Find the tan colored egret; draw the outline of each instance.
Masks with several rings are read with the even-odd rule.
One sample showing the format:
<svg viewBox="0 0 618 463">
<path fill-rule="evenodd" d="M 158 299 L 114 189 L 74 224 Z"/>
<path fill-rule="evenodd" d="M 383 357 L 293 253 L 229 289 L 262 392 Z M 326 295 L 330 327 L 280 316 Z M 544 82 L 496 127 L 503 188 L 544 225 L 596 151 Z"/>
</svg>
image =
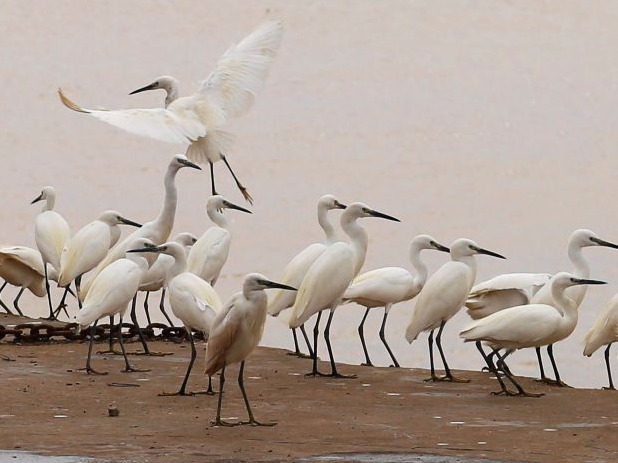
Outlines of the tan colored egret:
<svg viewBox="0 0 618 463">
<path fill-rule="evenodd" d="M 606 284 L 602 281 L 579 278 L 566 272 L 560 272 L 553 277 L 550 283 L 552 297 L 552 305 L 535 303 L 513 307 L 502 310 L 476 321 L 460 332 L 460 336 L 467 342 L 488 341 L 494 349 L 494 354 L 499 348 L 507 349 L 506 355 L 498 357 L 497 365 L 493 367 L 493 371 L 500 383 L 502 390 L 494 394 L 501 394 L 538 397 L 544 394 L 534 394 L 526 392 L 515 380 L 504 362 L 506 357 L 517 349 L 542 346 L 551 344 L 557 341 L 560 336 L 561 326 L 568 322 L 567 317 L 576 315 L 579 306 L 565 294 L 567 288 L 579 285 Z M 498 369 L 502 371 L 517 389 L 516 393 L 509 391 L 500 376 Z"/>
<path fill-rule="evenodd" d="M 0 293 L 8 284 L 22 288 L 12 303 L 19 315 L 24 316 L 19 306 L 19 300 L 27 287 L 36 297 L 43 297 L 47 294 L 45 282 L 45 266 L 41 254 L 36 250 L 23 246 L 9 246 L 0 248 L 0 277 L 6 281 L 0 289 Z M 12 313 L 8 308 L 5 303 L 0 301 L 1 305 L 8 313 Z"/>
<path fill-rule="evenodd" d="M 146 293 L 144 300 L 144 308 L 149 326 L 151 321 L 148 304 L 148 297 L 150 292 L 161 290 L 161 295 L 159 308 L 171 327 L 173 323 L 165 310 L 164 303 L 166 291 L 165 284 L 167 271 L 171 268 L 175 261 L 172 256 L 165 254 L 159 254 L 156 260 L 148 270 L 144 276 L 140 285 L 139 291 L 145 291 Z M 181 245 L 187 254 L 197 239 L 193 234 L 187 232 L 183 232 L 177 234 L 172 240 Z"/>
<path fill-rule="evenodd" d="M 592 328 L 585 334 L 585 346 L 583 354 L 589 357 L 603 345 L 607 346 L 604 353 L 608 376 L 609 386 L 602 389 L 616 390 L 613 383 L 610 364 L 610 350 L 612 343 L 618 342 L 618 293 L 609 301 L 604 309 L 600 314 Z"/>
<path fill-rule="evenodd" d="M 89 291 L 84 300 L 82 309 L 77 313 L 76 318 L 79 328 L 92 325 L 91 329 L 86 368 L 87 373 L 102 374 L 108 374 L 104 372 L 98 372 L 91 367 L 91 359 L 93 342 L 96 331 L 96 326 L 100 318 L 107 316 L 112 317 L 116 314 L 120 315 L 119 327 L 122 327 L 122 321 L 129 304 L 136 294 L 142 277 L 148 268 L 148 262 L 144 253 L 128 253 L 126 257 L 116 260 L 102 270 L 96 277 Z M 125 361 L 125 372 L 138 371 L 130 365 L 125 351 L 121 329 L 117 329 L 117 335 Z M 131 247 L 137 249 L 155 247 L 151 241 L 142 237 L 134 238 Z M 110 326 L 110 335 L 115 331 Z"/>
<path fill-rule="evenodd" d="M 246 200 L 252 202 L 251 196 L 237 178 L 226 158 L 234 137 L 223 129 L 229 119 L 245 114 L 253 105 L 256 94 L 262 86 L 281 42 L 284 23 L 280 20 L 268 20 L 238 44 L 229 48 L 219 60 L 214 71 L 200 85 L 197 92 L 189 96 L 178 98 L 178 81 L 172 77 L 162 76 L 150 84 L 130 93 L 132 94 L 149 90 L 162 89 L 166 91 L 165 108 L 111 110 L 83 109 L 69 99 L 59 90 L 60 98 L 64 105 L 73 110 L 89 114 L 98 119 L 135 134 L 171 143 L 190 143 L 186 155 L 194 162 L 210 164 L 212 195 L 216 194 L 214 178 L 214 163 L 223 160 Z"/>
<path fill-rule="evenodd" d="M 385 338 L 385 326 L 389 312 L 394 304 L 412 299 L 420 292 L 427 279 L 428 271 L 420 256 L 422 250 L 431 249 L 449 253 L 449 248 L 440 244 L 432 237 L 428 235 L 418 235 L 412 241 L 409 248 L 409 258 L 416 272 L 414 276 L 406 269 L 399 267 L 389 267 L 376 269 L 359 275 L 355 278 L 343 296 L 344 302 L 354 302 L 366 308 L 362 321 L 358 329 L 366 361 L 363 365 L 373 366 L 369 357 L 364 338 L 363 327 L 366 319 L 371 308 L 384 307 L 384 314 L 379 334 L 380 338 L 387 350 L 395 367 L 400 367 Z"/>
<path fill-rule="evenodd" d="M 215 226 L 209 228 L 197 241 L 192 247 L 189 253 L 187 267 L 189 271 L 197 275 L 214 286 L 219 277 L 221 271 L 227 260 L 231 243 L 231 235 L 228 222 L 223 212 L 224 209 L 232 209 L 241 211 L 247 213 L 251 213 L 251 211 L 236 205 L 219 195 L 215 195 L 208 199 L 206 207 L 208 216 Z"/>
<path fill-rule="evenodd" d="M 376 217 L 399 222 L 396 218 L 374 210 L 362 203 L 357 202 L 350 205 L 346 208 L 341 216 L 340 223 L 343 230 L 350 239 L 350 243 L 338 242 L 333 244 L 326 249 L 309 268 L 299 288 L 297 297 L 292 308 L 292 313 L 289 323 L 291 328 L 299 327 L 317 312 L 318 316 L 313 332 L 314 338 L 314 348 L 312 376 L 321 375 L 317 369 L 319 321 L 323 310 L 331 310 L 324 333 L 331 364 L 331 372 L 328 376 L 346 378 L 337 371 L 330 341 L 330 328 L 334 312 L 341 302 L 345 292 L 364 264 L 368 243 L 368 236 L 364 228 L 356 220 L 366 217 Z"/>
<path fill-rule="evenodd" d="M 39 196 L 32 201 L 31 205 L 40 201 L 45 201 L 42 211 L 37 216 L 35 220 L 35 242 L 44 262 L 45 284 L 50 314 L 49 319 L 57 318 L 52 306 L 48 272 L 47 267 L 48 262 L 54 268 L 56 272 L 60 272 L 60 263 L 62 250 L 70 238 L 71 234 L 69 226 L 65 219 L 57 212 L 54 209 L 56 197 L 56 193 L 54 188 L 50 186 L 44 187 Z"/>
<path fill-rule="evenodd" d="M 125 218 L 112 209 L 104 212 L 95 220 L 86 225 L 76 233 L 66 244 L 61 256 L 60 264 L 60 272 L 58 282 L 59 286 L 64 287 L 68 286 L 75 281 L 79 301 L 79 283 L 82 275 L 96 267 L 106 256 L 110 248 L 113 237 L 120 224 L 130 225 L 136 227 L 141 227 L 141 224 L 135 222 Z"/>
<path fill-rule="evenodd" d="M 415 309 L 405 333 L 406 340 L 411 344 L 422 331 L 430 331 L 428 339 L 431 373 L 431 381 L 442 381 L 467 382 L 470 380 L 459 379 L 453 376 L 445 358 L 441 343 L 442 332 L 447 321 L 451 319 L 463 306 L 476 279 L 476 263 L 474 255 L 482 254 L 504 259 L 502 255 L 479 247 L 476 243 L 468 239 L 462 238 L 453 242 L 450 247 L 451 260 L 438 269 L 428 280 L 417 297 Z M 436 338 L 436 342 L 445 370 L 445 376 L 439 378 L 435 372 L 433 357 L 433 333 L 435 329 L 439 329 Z"/>
<path fill-rule="evenodd" d="M 246 359 L 259 343 L 262 337 L 267 314 L 267 297 L 263 289 L 272 288 L 277 288 L 296 291 L 296 288 L 270 281 L 264 275 L 253 273 L 245 277 L 242 291 L 232 296 L 226 303 L 214 319 L 207 345 L 205 374 L 211 376 L 221 369 L 218 405 L 216 418 L 213 424 L 217 426 L 231 426 L 245 424 L 260 426 L 271 426 L 277 423 L 271 423 L 264 424 L 255 420 L 245 391 L 243 374 Z M 224 391 L 225 375 L 225 370 L 228 365 L 241 362 L 239 372 L 238 381 L 250 420 L 246 422 L 230 423 L 221 420 L 221 408 Z"/>
<path fill-rule="evenodd" d="M 574 266 L 572 273 L 579 278 L 590 278 L 590 267 L 582 252 L 584 247 L 597 246 L 613 248 L 618 250 L 618 245 L 600 238 L 593 231 L 585 229 L 578 229 L 571 234 L 568 243 L 568 255 L 570 260 Z M 553 343 L 547 346 L 547 352 L 551 362 L 554 371 L 555 379 L 553 380 L 545 376 L 542 364 L 540 346 L 536 349 L 541 375 L 541 381 L 551 385 L 563 386 L 567 386 L 561 379 L 553 353 Z M 533 303 L 546 304 L 553 305 L 553 294 L 549 285 L 544 285 L 533 297 L 531 301 Z M 567 290 L 566 295 L 575 302 L 576 306 L 579 307 L 584 299 L 587 289 L 586 285 L 575 286 Z M 562 340 L 569 336 L 575 328 L 578 320 L 578 312 L 576 311 L 570 320 L 570 324 L 561 325 L 562 330 L 560 336 L 557 340 Z"/>
<path fill-rule="evenodd" d="M 327 194 L 319 199 L 317 205 L 317 214 L 318 222 L 325 235 L 323 243 L 314 243 L 308 246 L 293 258 L 284 269 L 283 276 L 279 281 L 290 286 L 299 287 L 309 268 L 326 249 L 337 241 L 337 235 L 334 227 L 328 218 L 328 211 L 335 209 L 345 209 L 347 206 L 338 201 L 333 195 Z M 293 306 L 297 293 L 285 290 L 276 290 L 269 293 L 268 313 L 272 316 L 277 316 L 284 310 Z M 305 356 L 300 351 L 296 334 L 296 328 L 292 328 L 295 350 L 294 355 L 301 357 Z M 303 325 L 300 327 L 309 351 L 309 355 L 313 358 L 313 351 Z"/>
<path fill-rule="evenodd" d="M 197 355 L 192 330 L 200 331 L 208 338 L 216 315 L 221 309 L 221 302 L 218 295 L 209 283 L 187 270 L 187 256 L 184 248 L 181 244 L 172 241 L 153 248 L 139 248 L 128 252 L 145 252 L 160 253 L 173 259 L 172 265 L 168 267 L 166 274 L 166 283 L 170 305 L 174 315 L 182 321 L 188 334 L 191 345 L 191 357 L 187 371 L 179 391 L 175 393 L 165 393 L 159 394 L 164 396 L 177 395 L 192 395 L 191 393 L 187 394 L 186 388 L 191 371 Z M 209 386 L 207 393 L 213 393 L 210 377 Z"/>
</svg>

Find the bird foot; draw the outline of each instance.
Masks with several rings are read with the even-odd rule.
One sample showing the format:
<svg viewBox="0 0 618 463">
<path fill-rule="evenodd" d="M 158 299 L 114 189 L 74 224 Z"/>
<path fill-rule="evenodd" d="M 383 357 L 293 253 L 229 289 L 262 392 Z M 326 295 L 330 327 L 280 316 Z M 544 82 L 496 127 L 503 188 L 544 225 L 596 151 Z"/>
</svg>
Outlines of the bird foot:
<svg viewBox="0 0 618 463">
<path fill-rule="evenodd" d="M 332 372 L 328 374 L 321 374 L 321 376 L 334 378 L 343 379 L 355 379 L 359 376 L 355 375 L 347 375 L 341 374 L 337 372 Z"/>
<path fill-rule="evenodd" d="M 136 373 L 149 372 L 152 370 L 148 369 L 140 369 L 129 366 L 122 370 L 121 371 L 121 372 L 126 373 Z"/>
<path fill-rule="evenodd" d="M 389 365 L 389 368 L 400 368 L 400 367 L 399 363 L 397 363 Z"/>
<path fill-rule="evenodd" d="M 163 392 L 156 395 L 163 397 L 174 396 L 191 396 L 195 394 L 192 392 L 187 393 L 186 391 L 178 391 L 173 393 Z"/>
<path fill-rule="evenodd" d="M 300 358 L 307 359 L 314 358 L 310 355 L 308 355 L 299 351 L 297 352 L 287 352 L 287 355 L 290 356 L 294 356 Z"/>
<path fill-rule="evenodd" d="M 217 395 L 217 392 L 211 389 L 209 389 L 205 391 L 195 391 L 190 394 L 194 395 L 207 395 L 212 396 Z"/>
<path fill-rule="evenodd" d="M 112 355 L 123 355 L 122 352 L 111 349 L 107 349 L 109 350 L 101 351 L 100 351 L 95 352 L 99 355 L 103 355 L 107 354 Z"/>
<path fill-rule="evenodd" d="M 540 377 L 542 378 L 537 378 L 533 380 L 536 382 L 544 383 L 546 384 L 550 384 L 554 382 L 555 380 L 545 376 Z"/>
<path fill-rule="evenodd" d="M 245 187 L 239 184 L 238 183 L 238 187 L 245 200 L 251 204 L 252 206 L 253 204 L 253 199 Z"/>
<path fill-rule="evenodd" d="M 360 366 L 366 366 L 373 367 L 374 365 L 370 362 L 364 362 L 360 364 L 362 365 Z"/>
<path fill-rule="evenodd" d="M 219 426 L 226 427 L 233 427 L 238 426 L 242 424 L 241 422 L 233 422 L 235 423 L 225 421 L 220 419 L 216 419 L 216 420 L 211 421 L 211 425 L 215 427 Z"/>
<path fill-rule="evenodd" d="M 3 360 L 11 362 L 11 361 L 15 361 L 16 360 L 6 355 L 2 354 L 0 354 L 0 358 Z"/>
<path fill-rule="evenodd" d="M 173 352 L 159 352 L 147 351 L 143 351 L 141 352 L 127 352 L 127 355 L 144 356 L 148 356 L 161 357 L 166 356 L 173 355 Z"/>
<path fill-rule="evenodd" d="M 258 422 L 258 421 L 254 419 L 251 419 L 247 421 L 242 421 L 238 424 L 243 425 L 260 426 L 271 427 L 277 425 L 277 422 L 265 423 Z"/>
<path fill-rule="evenodd" d="M 602 387 L 602 390 L 611 390 L 616 391 L 616 388 L 613 386 L 609 386 L 607 387 Z"/>
<path fill-rule="evenodd" d="M 491 392 L 491 395 L 499 396 L 500 395 L 512 396 L 516 396 L 519 394 L 516 392 L 514 392 L 507 389 L 503 389 L 503 390 Z"/>
<path fill-rule="evenodd" d="M 446 382 L 461 383 L 469 383 L 470 379 L 463 378 L 459 378 L 452 375 L 447 375 L 443 377 L 441 377 L 440 381 Z"/>
<path fill-rule="evenodd" d="M 553 380 L 545 377 L 545 381 L 539 381 L 552 386 L 561 387 L 572 388 L 572 386 L 568 385 L 568 384 L 561 380 Z"/>
<path fill-rule="evenodd" d="M 504 395 L 502 394 L 512 397 L 533 397 L 537 398 L 542 396 L 545 394 L 543 393 L 530 393 L 522 389 L 516 392 L 506 389 L 497 392 L 493 392 L 490 394 L 495 395 Z"/>
<path fill-rule="evenodd" d="M 87 374 L 102 375 L 106 375 L 109 373 L 107 372 L 100 372 L 88 366 L 87 367 L 78 369 L 78 371 L 86 371 Z"/>
</svg>

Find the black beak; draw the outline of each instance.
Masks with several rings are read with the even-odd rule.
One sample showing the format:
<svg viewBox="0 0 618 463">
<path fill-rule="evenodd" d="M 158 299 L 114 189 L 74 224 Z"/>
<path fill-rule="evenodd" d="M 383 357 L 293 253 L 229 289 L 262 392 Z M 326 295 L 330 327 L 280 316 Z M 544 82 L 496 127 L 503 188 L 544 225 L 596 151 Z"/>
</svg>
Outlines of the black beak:
<svg viewBox="0 0 618 463">
<path fill-rule="evenodd" d="M 43 198 L 43 193 L 41 193 L 38 197 L 33 200 L 32 200 L 30 204 L 33 204 L 42 200 Z"/>
<path fill-rule="evenodd" d="M 202 170 L 202 168 L 198 165 L 188 160 L 183 159 L 179 159 L 179 162 L 184 165 L 195 169 Z"/>
<path fill-rule="evenodd" d="M 126 252 L 131 253 L 143 252 L 158 253 L 165 251 L 165 247 L 159 246 L 154 246 L 150 247 L 147 247 L 136 249 L 129 250 Z"/>
<path fill-rule="evenodd" d="M 143 87 L 133 91 L 128 94 L 131 95 L 146 91 L 151 90 L 158 88 L 158 86 L 156 83 L 152 83 Z"/>
<path fill-rule="evenodd" d="M 618 245 L 601 239 L 592 237 L 591 240 L 592 241 L 596 243 L 600 246 L 614 248 L 618 249 Z"/>
<path fill-rule="evenodd" d="M 348 206 L 338 201 L 335 201 L 335 208 L 338 209 L 346 209 L 347 207 Z"/>
<path fill-rule="evenodd" d="M 268 280 L 261 280 L 260 283 L 269 288 L 275 288 L 294 291 L 297 291 L 297 288 L 292 287 L 287 285 L 275 282 Z"/>
<path fill-rule="evenodd" d="M 482 248 L 474 247 L 475 251 L 479 254 L 489 255 L 490 256 L 502 259 L 506 259 L 506 257 L 492 251 L 487 250 Z"/>
<path fill-rule="evenodd" d="M 143 227 L 142 226 L 142 225 L 136 222 L 130 220 L 123 217 L 119 217 L 119 221 L 124 224 L 136 227 L 137 228 Z"/>
<path fill-rule="evenodd" d="M 368 212 L 371 216 L 379 218 L 381 218 L 393 221 L 400 222 L 400 220 L 392 216 L 373 210 L 369 210 Z"/>
<path fill-rule="evenodd" d="M 448 253 L 450 253 L 450 249 L 449 248 L 434 241 L 433 240 L 430 244 L 437 250 Z"/>
<path fill-rule="evenodd" d="M 239 210 L 240 211 L 251 214 L 252 212 L 249 210 L 240 206 L 234 204 L 226 201 L 225 206 L 229 209 Z"/>
<path fill-rule="evenodd" d="M 599 280 L 587 279 L 572 278 L 571 280 L 577 285 L 598 285 L 607 284 L 607 282 Z"/>
</svg>

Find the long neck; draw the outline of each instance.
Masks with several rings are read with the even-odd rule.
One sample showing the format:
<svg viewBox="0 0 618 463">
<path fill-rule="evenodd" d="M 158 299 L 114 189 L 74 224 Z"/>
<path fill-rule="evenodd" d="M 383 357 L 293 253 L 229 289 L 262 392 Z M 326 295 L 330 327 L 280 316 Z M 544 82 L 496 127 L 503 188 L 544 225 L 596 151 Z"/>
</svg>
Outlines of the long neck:
<svg viewBox="0 0 618 463">
<path fill-rule="evenodd" d="M 353 248 L 356 257 L 355 268 L 355 275 L 357 275 L 364 264 L 368 243 L 368 236 L 364 228 L 358 224 L 355 218 L 353 219 L 346 217 L 344 213 L 342 217 L 341 224 L 342 228 L 350 239 L 350 243 Z"/>
<path fill-rule="evenodd" d="M 579 305 L 576 302 L 566 295 L 566 290 L 578 289 L 574 287 L 566 288 L 553 284 L 551 288 L 552 295 L 553 301 L 556 305 L 559 311 L 560 311 L 567 317 L 577 317 L 577 309 Z M 580 286 L 587 286 L 585 285 L 577 285 Z"/>
<path fill-rule="evenodd" d="M 55 195 L 53 194 L 48 193 L 42 210 L 45 211 L 50 211 L 54 209 L 55 203 Z"/>
<path fill-rule="evenodd" d="M 207 210 L 207 214 L 211 221 L 220 227 L 228 230 L 228 222 L 224 214 L 218 210 L 214 207 L 208 207 Z"/>
<path fill-rule="evenodd" d="M 165 100 L 165 106 L 166 108 L 174 101 L 178 98 L 178 85 L 174 82 L 172 82 L 169 87 L 169 89 L 166 89 L 167 94 Z"/>
<path fill-rule="evenodd" d="M 172 279 L 181 274 L 185 272 L 187 267 L 187 259 L 186 254 L 182 248 L 180 248 L 180 252 L 173 252 L 172 256 L 174 259 L 174 263 L 168 270 L 166 274 L 166 282 L 169 283 Z"/>
<path fill-rule="evenodd" d="M 422 262 L 420 254 L 421 250 L 415 246 L 410 249 L 410 260 L 415 271 L 416 272 L 413 280 L 413 284 L 414 290 L 420 290 L 427 280 L 428 272 L 426 265 Z"/>
<path fill-rule="evenodd" d="M 154 219 L 153 224 L 158 228 L 162 230 L 162 237 L 159 238 L 161 242 L 165 241 L 169 236 L 173 228 L 177 204 L 177 191 L 175 183 L 175 179 L 178 169 L 174 166 L 170 165 L 166 173 L 164 181 L 165 190 L 165 194 L 163 206 L 157 217 Z"/>
<path fill-rule="evenodd" d="M 470 268 L 470 280 L 468 283 L 470 288 L 472 288 L 476 279 L 477 266 L 476 265 L 476 260 L 474 256 L 466 255 L 464 256 L 455 254 L 455 255 L 451 254 L 452 261 L 464 263 L 466 265 Z"/>
<path fill-rule="evenodd" d="M 588 263 L 583 256 L 583 248 L 575 243 L 569 243 L 568 250 L 568 256 L 574 266 L 574 274 L 580 278 L 590 278 L 590 268 Z M 587 285 L 579 285 L 568 288 L 567 290 L 569 298 L 573 300 L 578 308 L 582 303 L 587 291 Z"/>
<path fill-rule="evenodd" d="M 337 238 L 334 227 L 328 218 L 328 214 L 329 210 L 324 207 L 318 207 L 318 221 L 320 226 L 323 230 L 325 235 L 325 244 L 330 245 L 337 241 Z"/>
</svg>

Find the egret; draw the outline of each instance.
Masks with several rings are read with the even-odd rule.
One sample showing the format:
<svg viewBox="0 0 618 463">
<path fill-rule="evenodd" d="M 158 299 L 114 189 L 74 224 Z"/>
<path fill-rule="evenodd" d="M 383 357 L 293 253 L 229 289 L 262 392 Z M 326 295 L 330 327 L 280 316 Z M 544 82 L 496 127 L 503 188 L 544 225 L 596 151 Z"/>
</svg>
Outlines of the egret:
<svg viewBox="0 0 618 463">
<path fill-rule="evenodd" d="M 167 320 L 170 326 L 174 326 L 164 307 L 164 301 L 166 292 L 165 283 L 167 272 L 174 263 L 174 258 L 166 254 L 159 254 L 155 262 L 148 270 L 144 276 L 140 285 L 139 291 L 146 291 L 144 302 L 144 307 L 148 323 L 151 324 L 151 320 L 148 305 L 148 297 L 150 292 L 161 290 L 161 297 L 159 305 L 160 310 Z M 187 254 L 192 245 L 198 240 L 192 233 L 183 232 L 176 235 L 172 240 L 181 245 Z"/>
<path fill-rule="evenodd" d="M 468 382 L 469 380 L 459 379 L 453 376 L 447 363 L 442 349 L 441 340 L 442 332 L 447 321 L 455 315 L 464 304 L 475 281 L 476 275 L 476 263 L 474 255 L 482 254 L 504 259 L 505 257 L 494 252 L 481 248 L 471 240 L 462 238 L 453 242 L 450 248 L 451 261 L 446 263 L 431 276 L 419 293 L 413 315 L 405 333 L 406 340 L 411 344 L 422 331 L 430 331 L 428 341 L 430 358 L 431 374 L 430 381 L 441 381 Z M 436 338 L 436 342 L 445 370 L 445 376 L 439 378 L 435 372 L 433 357 L 433 331 L 439 328 Z"/>
<path fill-rule="evenodd" d="M 590 268 L 582 252 L 584 247 L 597 246 L 613 248 L 618 250 L 618 245 L 604 240 L 598 237 L 593 231 L 585 229 L 578 229 L 571 234 L 568 243 L 568 256 L 574 266 L 573 274 L 579 278 L 590 278 Z M 562 386 L 567 386 L 561 379 L 553 354 L 553 342 L 547 345 L 547 352 L 550 359 L 555 376 L 555 380 L 551 380 L 545 376 L 542 364 L 540 346 L 536 350 L 541 376 L 540 381 L 553 385 Z M 544 285 L 534 296 L 530 302 L 534 303 L 554 305 L 553 296 L 550 285 Z M 575 302 L 577 308 L 580 306 L 585 296 L 587 289 L 586 284 L 568 289 L 566 295 Z M 562 331 L 557 340 L 562 340 L 569 336 L 575 328 L 578 320 L 578 313 L 576 311 L 569 324 L 562 325 Z"/>
<path fill-rule="evenodd" d="M 148 262 L 143 253 L 128 253 L 125 257 L 116 260 L 102 270 L 96 277 L 89 291 L 84 300 L 82 309 L 77 313 L 76 318 L 79 328 L 92 325 L 91 329 L 86 368 L 87 373 L 102 374 L 108 374 L 105 372 L 98 372 L 91 367 L 92 348 L 98 320 L 105 316 L 113 316 L 119 313 L 120 317 L 119 327 L 122 327 L 122 320 L 129 304 L 136 294 L 142 277 L 148 268 Z M 154 247 L 153 243 L 148 239 L 141 237 L 133 239 L 131 247 L 135 249 L 140 249 Z M 125 372 L 138 371 L 130 365 L 125 351 L 121 329 L 118 329 L 117 334 L 125 362 Z M 110 337 L 113 330 L 110 325 Z"/>
<path fill-rule="evenodd" d="M 40 201 L 45 201 L 43 209 L 37 216 L 35 220 L 35 242 L 44 262 L 45 285 L 50 313 L 49 319 L 56 319 L 52 305 L 47 267 L 48 262 L 58 273 L 60 270 L 60 263 L 62 250 L 71 236 L 69 225 L 63 217 L 57 212 L 53 210 L 55 205 L 56 196 L 55 189 L 50 186 L 44 187 L 39 196 L 32 201 L 31 205 Z"/>
<path fill-rule="evenodd" d="M 62 252 L 60 263 L 60 272 L 58 282 L 59 286 L 64 287 L 69 286 L 71 282 L 75 281 L 79 302 L 79 283 L 82 275 L 96 267 L 106 256 L 111 246 L 112 239 L 121 224 L 129 225 L 141 228 L 141 224 L 135 222 L 125 218 L 112 209 L 102 213 L 97 219 L 83 227 L 69 240 Z"/>
<path fill-rule="evenodd" d="M 369 357 L 364 338 L 363 327 L 368 314 L 371 308 L 384 307 L 384 314 L 379 334 L 381 340 L 385 346 L 396 368 L 400 366 L 386 340 L 384 331 L 389 312 L 394 304 L 412 299 L 420 292 L 427 279 L 427 267 L 422 261 L 420 256 L 421 250 L 432 249 L 449 253 L 449 248 L 440 244 L 432 237 L 428 235 L 418 235 L 412 240 L 409 250 L 409 258 L 416 272 L 415 277 L 406 269 L 398 267 L 389 267 L 377 269 L 364 273 L 356 277 L 343 296 L 344 302 L 354 302 L 366 308 L 363 318 L 358 330 L 366 360 L 364 365 L 373 366 Z"/>
<path fill-rule="evenodd" d="M 371 217 L 376 217 L 399 222 L 396 218 L 374 210 L 362 203 L 357 202 L 350 205 L 345 209 L 340 219 L 341 228 L 350 239 L 350 243 L 338 242 L 333 244 L 326 249 L 309 268 L 299 288 L 292 310 L 292 315 L 289 322 L 291 328 L 296 328 L 302 325 L 314 314 L 319 314 L 313 331 L 314 340 L 313 366 L 311 376 L 321 375 L 317 369 L 319 324 L 322 311 L 329 309 L 330 313 L 324 333 L 331 364 L 331 372 L 328 376 L 346 378 L 337 371 L 330 341 L 330 328 L 334 312 L 341 302 L 345 291 L 364 264 L 368 243 L 368 236 L 364 228 L 357 223 L 358 218 Z"/>
<path fill-rule="evenodd" d="M 501 385 L 501 391 L 493 394 L 501 394 L 538 397 L 544 394 L 534 394 L 526 392 L 515 380 L 504 362 L 505 358 L 517 349 L 549 345 L 558 340 L 562 325 L 569 323 L 568 317 L 576 316 L 578 308 L 577 303 L 570 299 L 565 292 L 567 288 L 579 285 L 606 284 L 602 281 L 579 278 L 566 272 L 560 272 L 553 277 L 550 284 L 552 296 L 552 305 L 535 303 L 508 308 L 494 313 L 486 317 L 476 321 L 460 332 L 460 336 L 467 342 L 488 341 L 496 351 L 502 348 L 507 350 L 506 354 L 498 358 L 497 367 L 492 368 Z M 498 373 L 499 368 L 517 389 L 517 393 L 509 391 Z"/>
<path fill-rule="evenodd" d="M 218 404 L 216 418 L 213 424 L 217 426 L 231 426 L 245 424 L 260 426 L 271 426 L 277 423 L 259 423 L 254 417 L 245 391 L 243 374 L 246 359 L 259 343 L 262 337 L 267 313 L 267 299 L 264 289 L 269 288 L 277 288 L 296 291 L 293 287 L 271 281 L 261 274 L 251 273 L 245 277 L 242 292 L 237 293 L 229 299 L 214 319 L 207 344 L 205 373 L 211 376 L 221 369 Z M 248 422 L 229 423 L 221 420 L 221 408 L 224 391 L 225 375 L 225 369 L 229 364 L 241 362 L 238 379 L 238 383 L 241 390 L 249 418 Z"/>
<path fill-rule="evenodd" d="M 46 294 L 45 275 L 46 271 L 42 256 L 37 250 L 23 246 L 12 246 L 0 248 L 0 277 L 4 279 L 5 283 L 0 288 L 0 292 L 9 284 L 16 286 L 21 288 L 13 302 L 13 306 L 20 316 L 24 316 L 19 306 L 19 301 L 25 289 L 29 289 L 36 297 L 44 297 Z M 7 313 L 12 313 L 5 303 L 0 300 L 0 304 Z"/>
<path fill-rule="evenodd" d="M 251 213 L 251 211 L 236 205 L 219 195 L 215 195 L 208 199 L 206 207 L 208 216 L 215 226 L 209 228 L 197 241 L 193 246 L 189 254 L 187 264 L 188 270 L 214 286 L 228 257 L 231 241 L 231 235 L 228 222 L 223 213 L 223 209 L 232 209 L 241 211 L 247 213 Z"/>
<path fill-rule="evenodd" d="M 610 365 L 610 349 L 613 342 L 618 342 L 618 293 L 609 301 L 605 308 L 600 314 L 595 323 L 585 336 L 585 346 L 583 354 L 589 357 L 603 345 L 607 346 L 604 353 L 608 376 L 609 386 L 602 389 L 616 390 L 613 383 Z"/>
<path fill-rule="evenodd" d="M 166 91 L 165 108 L 108 110 L 84 109 L 70 100 L 59 89 L 59 95 L 63 104 L 72 110 L 84 113 L 134 134 L 172 143 L 190 143 L 186 153 L 192 161 L 200 163 L 208 162 L 210 166 L 212 194 L 216 194 L 214 176 L 214 163 L 223 160 L 233 177 L 237 186 L 247 201 L 252 202 L 251 196 L 237 178 L 226 158 L 234 137 L 223 129 L 229 119 L 243 115 L 252 107 L 256 94 L 262 86 L 281 42 L 284 23 L 280 20 L 268 20 L 238 44 L 229 48 L 219 60 L 214 71 L 200 85 L 196 93 L 186 97 L 178 98 L 178 80 L 169 76 L 161 76 L 150 84 L 131 92 L 133 94 L 149 90 L 162 89 Z"/>
<path fill-rule="evenodd" d="M 333 195 L 328 194 L 321 197 L 317 204 L 317 212 L 318 222 L 325 235 L 323 243 L 314 243 L 308 246 L 293 258 L 284 269 L 283 276 L 280 280 L 283 283 L 295 287 L 299 287 L 309 268 L 324 251 L 331 245 L 337 241 L 337 236 L 334 228 L 328 218 L 328 211 L 335 209 L 345 209 L 346 206 L 337 200 Z M 278 290 L 271 292 L 271 297 L 269 297 L 268 312 L 271 316 L 278 316 L 281 311 L 293 306 L 296 298 L 296 292 L 292 292 L 285 290 Z M 295 346 L 295 355 L 301 357 L 302 355 L 299 348 L 296 333 L 296 328 L 291 328 Z M 309 355 L 313 357 L 313 352 L 303 325 L 300 328 L 307 344 L 309 351 Z"/>
<path fill-rule="evenodd" d="M 157 247 L 136 249 L 128 252 L 142 252 L 161 253 L 173 259 L 172 265 L 167 268 L 166 277 L 166 284 L 168 291 L 168 295 L 173 314 L 183 322 L 191 344 L 191 356 L 188 368 L 182 384 L 178 392 L 174 393 L 163 393 L 159 395 L 187 395 L 186 388 L 190 373 L 197 355 L 192 330 L 201 331 L 208 339 L 216 315 L 221 308 L 221 302 L 218 295 L 209 283 L 187 270 L 187 257 L 184 247 L 176 242 L 168 242 Z M 209 387 L 207 393 L 212 393 L 211 381 L 209 377 Z"/>
</svg>

